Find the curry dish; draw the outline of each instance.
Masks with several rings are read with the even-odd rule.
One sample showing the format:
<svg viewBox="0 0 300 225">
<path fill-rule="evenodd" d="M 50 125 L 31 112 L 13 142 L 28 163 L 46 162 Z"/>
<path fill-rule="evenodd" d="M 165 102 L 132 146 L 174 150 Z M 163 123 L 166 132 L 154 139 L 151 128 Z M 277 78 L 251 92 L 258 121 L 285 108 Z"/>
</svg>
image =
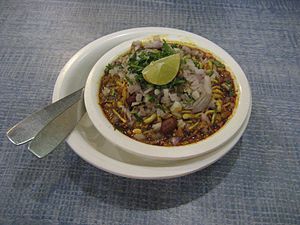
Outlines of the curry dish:
<svg viewBox="0 0 300 225">
<path fill-rule="evenodd" d="M 116 59 L 107 66 L 101 79 L 99 93 L 99 104 L 110 123 L 118 130 L 131 138 L 151 145 L 168 146 L 178 146 L 198 142 L 217 132 L 230 118 L 235 108 L 238 94 L 234 84 L 233 77 L 226 66 L 215 58 L 212 54 L 203 50 L 180 43 L 174 43 L 155 37 L 151 41 L 145 42 L 137 41 L 133 42 L 130 50 Z M 180 54 L 180 66 L 174 79 L 168 83 L 163 85 L 151 84 L 144 79 L 143 72 L 144 68 L 152 62 L 174 54 Z"/>
</svg>

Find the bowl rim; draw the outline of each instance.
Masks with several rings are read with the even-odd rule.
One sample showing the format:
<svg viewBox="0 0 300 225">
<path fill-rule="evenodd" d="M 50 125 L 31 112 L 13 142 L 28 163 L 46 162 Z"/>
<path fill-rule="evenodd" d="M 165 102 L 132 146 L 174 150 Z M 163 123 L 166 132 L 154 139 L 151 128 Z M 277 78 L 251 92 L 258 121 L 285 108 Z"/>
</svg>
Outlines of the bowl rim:
<svg viewBox="0 0 300 225">
<path fill-rule="evenodd" d="M 175 160 L 192 158 L 209 152 L 221 146 L 237 133 L 245 120 L 250 106 L 251 93 L 248 81 L 243 71 L 236 61 L 223 49 L 217 45 L 202 36 L 184 31 L 176 30 L 177 32 L 170 34 L 166 33 L 164 34 L 158 33 L 157 35 L 162 36 L 169 40 L 179 40 L 187 42 L 192 42 L 202 49 L 212 52 L 212 54 L 225 63 L 233 74 L 236 88 L 239 92 L 239 98 L 233 115 L 220 130 L 205 139 L 195 143 L 181 146 L 171 146 L 169 147 L 146 144 L 133 139 L 114 129 L 113 125 L 108 121 L 101 108 L 98 103 L 98 97 L 101 77 L 107 64 L 114 60 L 128 50 L 131 44 L 135 39 L 124 42 L 116 46 L 107 52 L 99 59 L 90 72 L 86 83 L 84 96 L 85 104 L 89 117 L 96 128 L 102 135 L 112 143 L 131 153 L 139 156 L 153 159 L 168 160 Z M 143 38 L 138 38 L 138 40 L 143 40 L 157 34 L 153 33 L 153 35 L 148 35 Z"/>
</svg>

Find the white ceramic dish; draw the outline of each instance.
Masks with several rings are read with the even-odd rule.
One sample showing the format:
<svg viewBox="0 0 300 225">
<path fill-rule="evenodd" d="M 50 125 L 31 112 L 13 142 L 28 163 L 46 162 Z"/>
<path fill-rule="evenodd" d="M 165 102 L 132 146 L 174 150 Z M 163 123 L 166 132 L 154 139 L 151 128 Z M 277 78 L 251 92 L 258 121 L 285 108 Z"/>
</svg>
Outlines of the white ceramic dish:
<svg viewBox="0 0 300 225">
<path fill-rule="evenodd" d="M 86 114 L 79 124 L 66 141 L 72 149 L 84 160 L 98 168 L 114 174 L 126 177 L 142 179 L 162 179 L 182 176 L 204 168 L 216 161 L 226 154 L 236 143 L 246 128 L 251 111 L 250 107 L 247 118 L 241 129 L 233 139 L 222 147 L 210 153 L 193 159 L 181 161 L 169 162 L 146 160 L 120 150 L 102 137 L 93 126 Z M 84 85 L 87 77 L 91 69 L 95 63 L 107 50 L 124 41 L 141 36 L 155 33 L 171 33 L 178 30 L 166 28 L 136 28 L 117 32 L 103 37 L 89 44 L 75 54 L 64 67 L 60 73 L 56 82 L 53 94 L 53 102 L 78 89 Z"/>
<path fill-rule="evenodd" d="M 233 58 L 217 45 L 202 37 L 194 34 L 189 33 L 184 35 L 181 33 L 177 32 L 172 34 L 166 33 L 161 36 L 168 40 L 183 42 L 187 41 L 201 48 L 209 51 L 222 60 L 230 69 L 235 77 L 235 85 L 238 90 L 239 101 L 232 118 L 217 132 L 204 140 L 192 144 L 181 146 L 168 147 L 151 145 L 140 142 L 128 137 L 117 130 L 113 126 L 107 119 L 98 103 L 99 90 L 101 77 L 104 75 L 104 71 L 107 65 L 123 54 L 129 51 L 131 45 L 133 40 L 127 41 L 115 47 L 110 50 L 100 58 L 92 69 L 87 80 L 84 96 L 85 96 L 85 104 L 89 117 L 99 132 L 106 138 L 114 144 L 127 151 L 142 157 L 159 160 L 179 160 L 192 158 L 216 149 L 233 137 L 242 125 L 246 118 L 250 105 L 250 88 L 246 76 L 240 67 Z M 139 40 L 144 40 L 144 36 Z M 145 37 L 147 40 L 150 37 Z"/>
</svg>

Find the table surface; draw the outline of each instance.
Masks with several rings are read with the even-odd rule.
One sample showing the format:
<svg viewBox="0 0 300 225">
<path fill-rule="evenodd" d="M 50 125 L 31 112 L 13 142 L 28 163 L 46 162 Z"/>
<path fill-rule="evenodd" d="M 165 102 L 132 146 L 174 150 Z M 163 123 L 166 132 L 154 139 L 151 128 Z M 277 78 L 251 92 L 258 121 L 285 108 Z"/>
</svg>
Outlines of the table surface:
<svg viewBox="0 0 300 225">
<path fill-rule="evenodd" d="M 108 0 L 104 1 L 10 0 L 1 0 L 0 5 L 0 123 L 0 224 L 188 224 L 300 224 L 300 100 L 300 1 L 174 1 L 162 0 L 152 1 Z M 248 128 L 239 142 L 225 157 L 206 169 L 184 177 L 174 179 L 157 181 L 147 181 L 128 179 L 109 174 L 90 165 L 77 156 L 66 144 L 62 144 L 57 151 L 40 161 L 27 151 L 27 146 L 13 146 L 5 136 L 6 130 L 36 109 L 40 108 L 50 102 L 54 84 L 61 69 L 71 56 L 88 43 L 102 36 L 116 31 L 141 26 L 161 26 L 178 28 L 199 34 L 213 41 L 229 52 L 238 62 L 246 73 L 251 86 L 253 97 L 253 109 Z"/>
</svg>

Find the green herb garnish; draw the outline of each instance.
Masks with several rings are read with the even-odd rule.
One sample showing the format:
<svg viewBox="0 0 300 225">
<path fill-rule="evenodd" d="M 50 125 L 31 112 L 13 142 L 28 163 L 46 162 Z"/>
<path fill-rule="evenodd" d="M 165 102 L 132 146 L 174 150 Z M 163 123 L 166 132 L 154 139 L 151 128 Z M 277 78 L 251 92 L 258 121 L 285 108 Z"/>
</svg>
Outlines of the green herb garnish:
<svg viewBox="0 0 300 225">
<path fill-rule="evenodd" d="M 200 62 L 193 60 L 193 61 L 195 65 L 198 69 L 202 69 L 203 68 L 203 64 Z"/>
<path fill-rule="evenodd" d="M 164 110 L 163 106 L 159 103 L 157 103 L 156 106 L 158 108 L 164 111 Z"/>
<path fill-rule="evenodd" d="M 119 130 L 120 132 L 124 132 L 125 128 L 124 130 L 124 127 L 123 127 L 118 124 L 114 124 L 114 130 Z"/>
<path fill-rule="evenodd" d="M 109 71 L 110 70 L 116 65 L 108 64 L 105 69 L 105 73 L 108 73 Z"/>
<path fill-rule="evenodd" d="M 176 53 L 174 49 L 168 44 L 167 43 L 164 39 L 163 41 L 162 51 L 161 53 L 163 57 L 165 57 Z"/>
<path fill-rule="evenodd" d="M 232 97 L 235 95 L 235 92 L 231 87 L 229 91 L 229 96 Z"/>
<path fill-rule="evenodd" d="M 170 82 L 169 87 L 169 88 L 173 88 L 179 85 L 186 83 L 186 79 L 183 77 L 176 77 Z"/>
<path fill-rule="evenodd" d="M 141 117 L 136 113 L 132 113 L 135 117 L 138 122 L 142 122 L 143 121 L 142 117 Z"/>
<path fill-rule="evenodd" d="M 211 76 L 213 75 L 213 70 L 207 70 L 206 73 L 206 75 Z"/>
<path fill-rule="evenodd" d="M 148 82 L 146 81 L 141 73 L 139 73 L 135 75 L 135 80 L 140 84 L 141 88 L 145 89 L 147 86 Z"/>
<path fill-rule="evenodd" d="M 153 102 L 155 101 L 155 97 L 152 95 L 148 95 L 148 101 Z"/>
<path fill-rule="evenodd" d="M 111 96 L 115 96 L 115 89 L 112 89 L 111 92 Z"/>
<path fill-rule="evenodd" d="M 131 73 L 136 74 L 135 76 L 135 80 L 140 84 L 143 89 L 146 88 L 148 83 L 144 78 L 142 74 L 143 69 L 147 66 L 152 62 L 168 56 L 172 55 L 176 53 L 174 49 L 164 40 L 163 41 L 163 45 L 161 50 L 156 50 L 146 51 L 140 50 L 131 55 L 131 56 L 128 61 L 128 69 Z M 161 86 L 158 88 L 166 88 L 173 87 L 182 83 L 183 83 L 183 81 L 179 81 L 179 83 L 176 79 L 175 83 L 171 82 L 163 87 Z"/>
<path fill-rule="evenodd" d="M 225 65 L 218 61 L 219 60 L 214 60 L 211 62 L 215 65 L 217 66 L 215 67 L 221 68 L 225 68 Z"/>
<path fill-rule="evenodd" d="M 128 83 L 132 85 L 133 83 L 131 79 L 127 76 L 125 76 L 125 80 L 126 79 Z"/>
</svg>

